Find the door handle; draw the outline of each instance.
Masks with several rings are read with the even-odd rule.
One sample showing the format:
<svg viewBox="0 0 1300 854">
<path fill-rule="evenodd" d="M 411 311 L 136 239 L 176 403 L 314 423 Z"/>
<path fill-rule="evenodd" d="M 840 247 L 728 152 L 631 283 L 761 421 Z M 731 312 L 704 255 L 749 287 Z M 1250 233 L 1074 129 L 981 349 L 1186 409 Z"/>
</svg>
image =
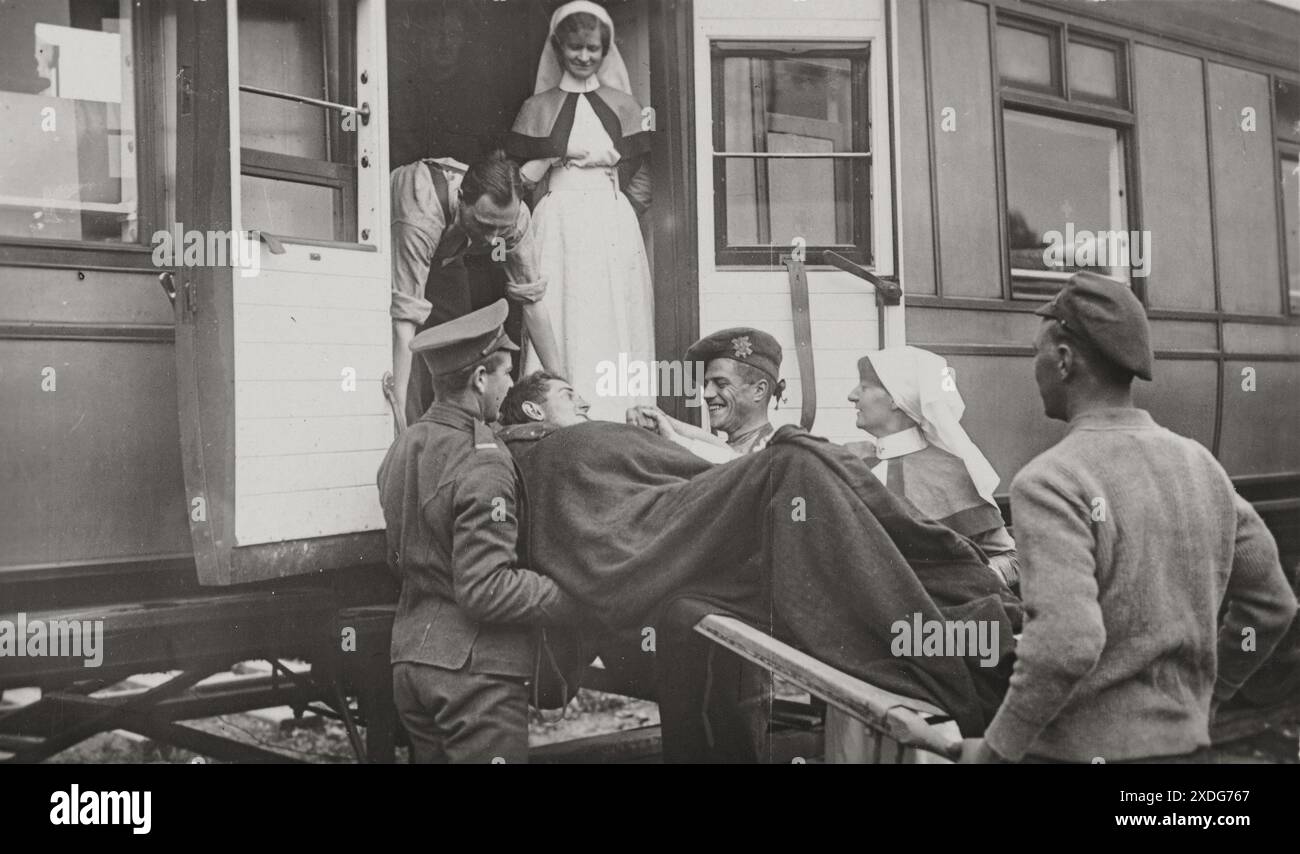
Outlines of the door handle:
<svg viewBox="0 0 1300 854">
<path fill-rule="evenodd" d="M 169 271 L 164 271 L 159 274 L 159 283 L 171 303 L 174 305 L 176 300 L 176 290 L 173 273 Z"/>
</svg>

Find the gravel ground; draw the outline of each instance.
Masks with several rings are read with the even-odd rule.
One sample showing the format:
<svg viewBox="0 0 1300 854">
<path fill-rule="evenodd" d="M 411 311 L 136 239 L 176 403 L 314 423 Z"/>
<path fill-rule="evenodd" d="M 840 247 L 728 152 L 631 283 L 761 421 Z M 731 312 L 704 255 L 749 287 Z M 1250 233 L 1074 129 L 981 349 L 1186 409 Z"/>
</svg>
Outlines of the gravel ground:
<svg viewBox="0 0 1300 854">
<path fill-rule="evenodd" d="M 338 722 L 312 715 L 301 722 L 276 722 L 251 714 L 236 714 L 187 722 L 189 726 L 270 749 L 302 761 L 317 763 L 345 763 L 355 761 L 344 727 Z M 659 723 L 655 703 L 583 690 L 560 718 L 556 712 L 543 719 L 535 715 L 530 727 L 530 743 L 535 746 Z M 212 761 L 187 751 L 118 733 L 103 733 L 50 759 L 55 763 L 204 763 Z M 1293 720 L 1250 738 L 1218 746 L 1217 753 L 1221 762 L 1300 764 L 1300 720 Z M 406 749 L 398 749 L 398 762 L 406 762 Z"/>
<path fill-rule="evenodd" d="M 292 720 L 286 708 L 272 715 L 240 713 L 185 722 L 184 725 L 274 751 L 302 761 L 316 763 L 348 763 L 356 761 L 345 730 L 341 722 L 311 714 L 300 721 Z M 558 711 L 548 713 L 543 717 L 534 711 L 530 727 L 530 744 L 534 746 L 658 724 L 658 709 L 655 703 L 582 689 L 561 717 Z M 49 762 L 65 764 L 94 763 L 205 763 L 213 761 L 187 750 L 175 748 L 120 731 L 100 734 L 53 757 Z M 398 762 L 407 762 L 406 749 L 399 748 Z"/>
</svg>

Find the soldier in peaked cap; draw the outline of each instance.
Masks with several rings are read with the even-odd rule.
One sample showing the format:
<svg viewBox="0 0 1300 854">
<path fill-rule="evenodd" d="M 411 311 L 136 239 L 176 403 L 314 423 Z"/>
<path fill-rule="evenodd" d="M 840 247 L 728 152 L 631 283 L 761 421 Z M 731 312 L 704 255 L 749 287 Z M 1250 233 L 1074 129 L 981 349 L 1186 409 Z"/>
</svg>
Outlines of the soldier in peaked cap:
<svg viewBox="0 0 1300 854">
<path fill-rule="evenodd" d="M 426 330 L 411 341 L 411 350 L 427 364 L 437 396 L 433 405 L 395 441 L 379 469 L 378 484 L 386 525 L 390 564 L 401 574 L 402 588 L 394 619 L 391 649 L 396 707 L 410 737 L 413 762 L 522 762 L 527 760 L 527 678 L 533 673 L 537 628 L 575 620 L 579 606 L 550 579 L 520 566 L 517 551 L 521 491 L 511 457 L 489 428 L 510 385 L 511 352 L 518 349 L 502 329 L 508 310 L 504 299 L 488 307 Z"/>
<path fill-rule="evenodd" d="M 1157 425 L 1146 411 L 1133 406 L 1132 378 L 1151 379 L 1153 362 L 1144 308 L 1126 285 L 1086 271 L 1073 276 L 1053 301 L 1037 312 L 1043 319 L 1035 339 L 1035 376 L 1047 417 L 1069 422 L 1068 435 L 1023 467 L 1011 484 L 1011 503 L 1021 561 L 1023 597 L 1029 617 L 1020 640 L 1009 692 L 983 737 L 963 744 L 964 761 L 1163 762 L 1199 761 L 1210 743 L 1209 727 L 1215 710 L 1259 667 L 1288 628 L 1298 604 L 1279 562 L 1276 543 L 1251 505 L 1238 496 L 1227 474 L 1206 447 Z M 1255 645 L 1243 650 L 1246 628 L 1254 634 Z"/>
</svg>

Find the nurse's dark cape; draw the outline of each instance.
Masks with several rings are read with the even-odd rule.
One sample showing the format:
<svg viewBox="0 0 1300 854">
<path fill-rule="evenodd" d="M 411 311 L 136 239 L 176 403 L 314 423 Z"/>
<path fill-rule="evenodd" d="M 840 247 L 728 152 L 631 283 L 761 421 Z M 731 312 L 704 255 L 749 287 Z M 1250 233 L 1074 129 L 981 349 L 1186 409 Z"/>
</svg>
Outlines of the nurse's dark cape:
<svg viewBox="0 0 1300 854">
<path fill-rule="evenodd" d="M 651 141 L 650 132 L 642 129 L 642 109 L 633 97 L 623 92 L 604 85 L 595 90 L 583 93 L 568 92 L 556 87 L 537 94 L 525 101 L 506 140 L 505 149 L 510 156 L 525 161 L 565 156 L 579 98 L 587 98 L 595 114 L 620 154 L 620 161 L 618 165 L 620 186 L 628 186 L 650 148 Z"/>
<path fill-rule="evenodd" d="M 972 537 L 1003 527 L 1004 521 L 999 510 L 981 496 L 961 459 L 930 444 L 921 450 L 890 460 L 891 465 L 887 472 L 887 487 L 896 494 L 900 492 L 924 514 L 965 536 Z M 867 442 L 856 442 L 845 445 L 873 468 L 882 461 L 874 455 L 874 446 Z"/>
</svg>

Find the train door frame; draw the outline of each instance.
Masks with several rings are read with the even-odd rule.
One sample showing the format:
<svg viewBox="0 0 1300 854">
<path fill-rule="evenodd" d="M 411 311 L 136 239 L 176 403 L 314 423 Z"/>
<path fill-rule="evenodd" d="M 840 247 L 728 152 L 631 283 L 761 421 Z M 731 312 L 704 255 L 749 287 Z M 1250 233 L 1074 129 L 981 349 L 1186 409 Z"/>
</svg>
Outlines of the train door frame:
<svg viewBox="0 0 1300 854">
<path fill-rule="evenodd" d="M 348 530 L 246 545 L 238 541 L 236 482 L 241 461 L 237 448 L 241 431 L 233 408 L 238 382 L 233 292 L 239 283 L 233 268 L 178 268 L 175 316 L 181 440 L 198 579 L 204 585 L 228 585 L 317 572 L 384 565 L 386 552 L 381 519 Z M 687 0 L 674 1 L 648 5 L 652 105 L 658 112 L 658 129 L 652 161 L 659 198 L 651 226 L 655 241 L 656 335 L 660 352 L 681 352 L 698 331 L 693 152 L 691 146 L 691 56 L 682 46 L 690 44 L 692 3 Z M 221 3 L 177 4 L 179 99 L 177 126 L 177 219 L 204 229 L 228 231 L 240 228 L 234 178 L 239 174 L 237 112 L 237 0 Z M 373 59 L 368 91 L 357 96 L 371 105 L 370 125 L 383 131 L 387 123 L 386 93 L 377 92 L 387 78 L 386 56 Z M 370 239 L 387 265 L 387 181 L 376 200 L 376 225 Z M 386 140 L 373 148 L 372 173 L 387 176 L 389 167 Z M 358 8 L 377 8 L 376 27 L 382 27 L 384 0 L 359 0 Z M 263 245 L 260 257 L 270 270 L 278 263 Z M 383 29 L 376 29 L 375 40 L 384 45 Z M 297 251 L 319 253 L 327 250 L 314 246 Z M 388 325 L 385 316 L 382 334 L 387 341 Z M 682 401 L 667 399 L 670 408 Z"/>
<path fill-rule="evenodd" d="M 657 133 L 652 135 L 651 167 L 655 198 L 652 210 L 655 349 L 660 354 L 683 353 L 699 334 L 700 258 L 698 248 L 698 205 L 696 197 L 697 167 L 695 147 L 694 28 L 694 0 L 665 0 L 651 6 L 649 42 L 651 78 L 651 106 L 655 111 Z M 661 396 L 658 405 L 674 417 L 699 423 L 699 407 L 689 407 L 681 396 Z"/>
<path fill-rule="evenodd" d="M 849 3 L 836 4 L 813 17 L 773 4 L 762 4 L 739 18 L 711 0 L 696 0 L 689 15 L 689 29 L 681 44 L 691 60 L 688 132 L 692 163 L 689 189 L 693 211 L 690 219 L 695 239 L 691 337 L 660 353 L 680 353 L 701 330 L 702 301 L 728 296 L 722 280 L 742 273 L 761 281 L 759 298 L 789 302 L 787 274 L 773 251 L 772 266 L 734 267 L 718 252 L 714 171 L 716 110 L 709 108 L 718 95 L 711 65 L 712 45 L 731 43 L 775 46 L 787 41 L 812 46 L 865 46 L 867 79 L 861 96 L 863 136 L 871 153 L 870 243 L 873 255 L 866 268 L 887 281 L 902 278 L 898 164 L 895 152 L 898 143 L 895 0 L 884 0 L 865 6 Z M 827 347 L 818 341 L 832 331 L 824 324 L 843 320 L 840 313 L 859 314 L 833 331 L 851 337 L 852 360 L 842 351 L 829 363 L 824 353 L 818 367 L 819 415 L 835 414 L 829 435 L 834 439 L 847 439 L 856 433 L 844 397 L 856 376 L 856 360 L 864 350 L 905 344 L 904 305 L 891 294 L 877 293 L 868 282 L 812 257 L 809 247 L 813 350 Z M 735 322 L 763 326 L 765 317 L 780 341 L 789 335 L 791 307 L 772 304 L 751 320 L 732 306 L 703 319 L 710 331 Z M 796 421 L 798 395 L 803 389 L 792 358 L 783 369 L 792 386 L 791 401 L 774 415 L 779 423 Z M 694 158 L 697 150 L 711 162 L 697 167 Z M 789 357 L 793 340 L 783 341 Z M 827 419 L 819 419 L 819 430 L 826 430 Z"/>
</svg>

